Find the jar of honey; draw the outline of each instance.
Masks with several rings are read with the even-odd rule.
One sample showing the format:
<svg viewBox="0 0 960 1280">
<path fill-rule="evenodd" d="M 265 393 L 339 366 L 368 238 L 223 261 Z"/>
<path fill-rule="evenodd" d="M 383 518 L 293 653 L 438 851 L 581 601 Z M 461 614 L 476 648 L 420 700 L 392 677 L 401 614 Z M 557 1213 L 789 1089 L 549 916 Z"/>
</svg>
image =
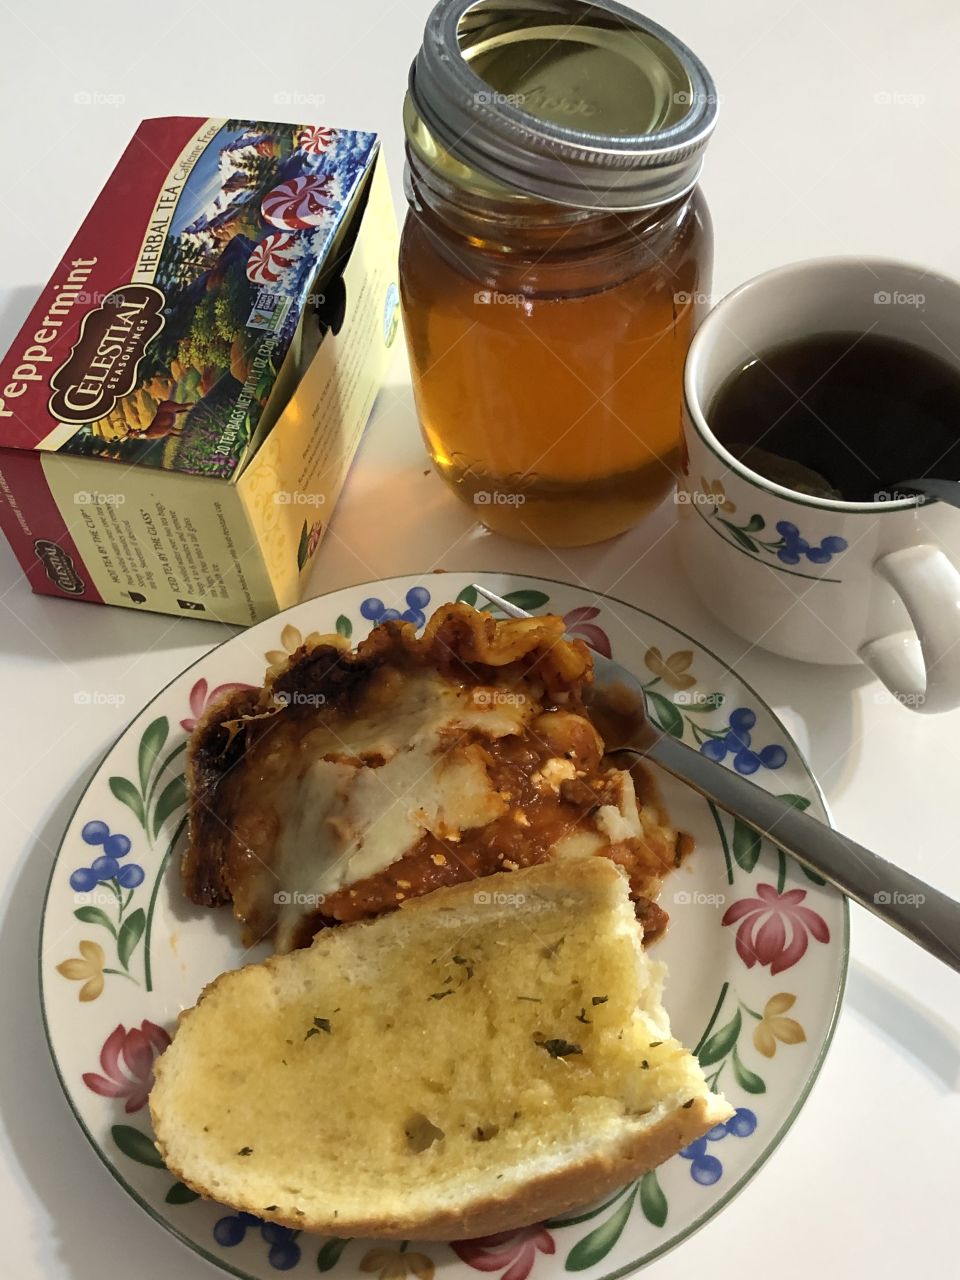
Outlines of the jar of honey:
<svg viewBox="0 0 960 1280">
<path fill-rule="evenodd" d="M 666 495 L 679 471 L 681 372 L 700 306 L 711 285 L 712 233 L 706 206 L 696 184 L 716 115 L 716 93 L 710 76 L 692 52 L 662 28 L 611 0 L 441 0 L 429 17 L 405 101 L 407 217 L 401 243 L 401 295 L 417 410 L 428 451 L 442 476 L 488 527 L 523 540 L 557 546 L 592 543 L 627 530 Z"/>
</svg>

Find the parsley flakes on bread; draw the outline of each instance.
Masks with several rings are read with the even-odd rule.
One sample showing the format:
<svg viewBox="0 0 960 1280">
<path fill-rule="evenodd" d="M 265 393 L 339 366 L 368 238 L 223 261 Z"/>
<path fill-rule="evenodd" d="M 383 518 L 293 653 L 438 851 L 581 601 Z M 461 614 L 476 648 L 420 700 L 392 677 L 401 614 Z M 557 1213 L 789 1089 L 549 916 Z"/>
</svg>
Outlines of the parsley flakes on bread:
<svg viewBox="0 0 960 1280">
<path fill-rule="evenodd" d="M 645 954 L 624 874 L 606 857 L 564 859 L 439 890 L 374 920 L 322 931 L 310 947 L 224 974 L 206 988 L 197 1006 L 183 1013 L 172 1043 L 158 1061 L 150 1105 L 159 1150 L 172 1173 L 206 1197 L 291 1227 L 341 1236 L 459 1239 L 517 1228 L 590 1202 L 652 1168 L 733 1114 L 725 1100 L 709 1091 L 696 1059 L 672 1037 L 660 997 L 665 967 Z"/>
</svg>

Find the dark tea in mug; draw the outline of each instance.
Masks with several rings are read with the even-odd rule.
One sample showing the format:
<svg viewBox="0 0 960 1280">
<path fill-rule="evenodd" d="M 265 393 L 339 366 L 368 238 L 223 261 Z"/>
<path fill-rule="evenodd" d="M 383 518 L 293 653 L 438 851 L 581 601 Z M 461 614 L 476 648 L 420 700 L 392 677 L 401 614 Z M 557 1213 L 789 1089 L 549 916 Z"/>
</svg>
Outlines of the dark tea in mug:
<svg viewBox="0 0 960 1280">
<path fill-rule="evenodd" d="M 751 358 L 726 378 L 709 405 L 708 420 L 716 437 L 743 464 L 772 482 L 814 496 L 860 502 L 886 501 L 895 496 L 900 482 L 923 477 L 960 480 L 960 371 L 946 360 L 902 340 L 868 333 L 835 332 L 804 336 Z"/>
</svg>

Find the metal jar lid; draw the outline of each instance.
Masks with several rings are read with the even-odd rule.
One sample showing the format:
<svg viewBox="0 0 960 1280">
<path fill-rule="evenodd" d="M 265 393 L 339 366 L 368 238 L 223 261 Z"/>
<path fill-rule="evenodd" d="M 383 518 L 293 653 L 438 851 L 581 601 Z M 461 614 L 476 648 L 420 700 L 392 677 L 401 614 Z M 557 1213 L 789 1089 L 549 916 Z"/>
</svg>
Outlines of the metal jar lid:
<svg viewBox="0 0 960 1280">
<path fill-rule="evenodd" d="M 690 190 L 699 176 L 703 151 L 716 123 L 717 95 L 712 78 L 694 53 L 662 27 L 612 0 L 440 0 L 427 20 L 422 46 L 409 74 L 408 115 L 429 138 L 430 160 L 445 157 L 460 173 L 471 171 L 513 192 L 581 208 L 640 209 L 668 202 Z"/>
</svg>

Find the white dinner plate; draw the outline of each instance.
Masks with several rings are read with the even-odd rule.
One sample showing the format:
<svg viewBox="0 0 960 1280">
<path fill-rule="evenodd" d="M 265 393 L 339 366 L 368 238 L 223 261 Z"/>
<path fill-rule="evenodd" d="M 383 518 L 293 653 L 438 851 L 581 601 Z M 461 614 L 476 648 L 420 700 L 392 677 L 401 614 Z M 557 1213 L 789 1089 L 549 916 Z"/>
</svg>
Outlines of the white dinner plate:
<svg viewBox="0 0 960 1280">
<path fill-rule="evenodd" d="M 226 685 L 262 683 L 266 665 L 290 653 L 311 633 L 338 632 L 357 641 L 379 620 L 403 615 L 418 623 L 436 606 L 458 597 L 474 604 L 470 574 L 446 573 L 368 583 L 314 599 L 238 634 L 188 668 L 151 701 L 108 752 L 78 804 L 53 867 L 44 908 L 40 952 L 41 992 L 46 1029 L 61 1085 L 90 1143 L 119 1183 L 149 1215 L 214 1264 L 237 1276 L 267 1280 L 281 1272 L 423 1280 L 469 1280 L 481 1271 L 502 1280 L 550 1280 L 564 1272 L 584 1271 L 590 1280 L 613 1280 L 677 1244 L 719 1210 L 759 1169 L 794 1120 L 821 1066 L 837 1017 L 847 964 L 848 916 L 845 899 L 687 788 L 663 776 L 661 786 L 672 823 L 695 838 L 695 851 L 665 883 L 661 900 L 672 922 L 655 953 L 669 964 L 666 1003 L 676 1035 L 697 1051 L 707 1076 L 737 1108 L 734 1118 L 606 1202 L 540 1225 L 482 1240 L 433 1244 L 327 1239 L 279 1227 L 199 1199 L 165 1170 L 153 1145 L 146 1105 L 154 1059 L 166 1044 L 181 1008 L 194 1004 L 203 986 L 223 971 L 262 957 L 267 949 L 245 952 L 230 912 L 199 909 L 183 898 L 177 871 L 185 824 L 184 764 L 187 735 L 210 698 Z M 827 821 L 821 791 L 797 747 L 761 696 L 696 640 L 656 617 L 619 600 L 548 580 L 483 573 L 482 583 L 531 611 L 562 613 L 571 632 L 636 672 L 646 686 L 651 714 L 662 727 Z"/>
</svg>

